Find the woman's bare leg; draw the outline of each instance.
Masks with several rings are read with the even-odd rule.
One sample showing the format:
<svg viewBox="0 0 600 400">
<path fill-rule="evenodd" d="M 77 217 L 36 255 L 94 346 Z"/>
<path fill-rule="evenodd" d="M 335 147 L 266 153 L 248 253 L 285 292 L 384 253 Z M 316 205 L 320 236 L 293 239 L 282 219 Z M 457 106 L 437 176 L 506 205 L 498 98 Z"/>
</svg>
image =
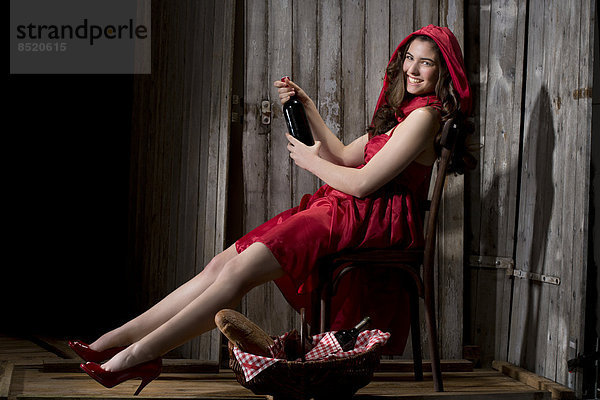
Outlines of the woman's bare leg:
<svg viewBox="0 0 600 400">
<path fill-rule="evenodd" d="M 104 364 L 103 368 L 109 371 L 119 371 L 153 359 L 162 355 L 195 337 L 215 327 L 214 316 L 221 309 L 235 307 L 249 290 L 256 286 L 283 276 L 284 272 L 275 258 L 267 247 L 261 243 L 254 243 L 243 252 L 229 261 L 224 265 L 215 281 L 199 296 L 170 319 L 138 341 L 134 343 Z"/>
<path fill-rule="evenodd" d="M 221 253 L 214 257 L 202 272 L 172 292 L 158 303 L 142 314 L 121 326 L 103 335 L 89 346 L 94 350 L 101 351 L 113 347 L 129 345 L 139 340 L 166 322 L 204 292 L 215 280 L 226 263 L 238 255 L 234 244 Z"/>
</svg>

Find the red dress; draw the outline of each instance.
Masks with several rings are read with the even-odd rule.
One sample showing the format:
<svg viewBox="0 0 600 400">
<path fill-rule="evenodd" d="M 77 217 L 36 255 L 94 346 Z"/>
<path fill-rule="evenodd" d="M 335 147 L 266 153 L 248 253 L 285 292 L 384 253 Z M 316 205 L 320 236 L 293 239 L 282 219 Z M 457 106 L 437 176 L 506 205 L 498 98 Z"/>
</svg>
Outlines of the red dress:
<svg viewBox="0 0 600 400">
<path fill-rule="evenodd" d="M 287 274 L 275 282 L 289 303 L 297 310 L 303 307 L 310 313 L 310 292 L 316 286 L 318 260 L 322 257 L 345 249 L 360 248 L 383 248 L 393 246 L 404 248 L 417 248 L 423 246 L 423 218 L 419 206 L 427 196 L 432 167 L 413 162 L 398 176 L 375 192 L 364 198 L 357 198 L 325 185 L 312 195 L 305 195 L 298 206 L 283 212 L 251 231 L 235 243 L 238 254 L 255 242 L 265 243 Z M 402 352 L 405 346 L 409 328 L 408 294 L 398 288 L 397 279 L 406 279 L 396 272 L 365 273 L 364 269 L 356 269 L 346 276 L 332 302 L 331 313 L 331 329 L 336 330 L 353 326 L 365 316 L 371 316 L 373 328 L 390 331 L 392 335 L 387 347 L 389 351 Z M 390 136 L 383 134 L 371 138 L 365 146 L 365 165 L 386 144 Z M 399 309 L 398 304 L 407 305 Z"/>
</svg>

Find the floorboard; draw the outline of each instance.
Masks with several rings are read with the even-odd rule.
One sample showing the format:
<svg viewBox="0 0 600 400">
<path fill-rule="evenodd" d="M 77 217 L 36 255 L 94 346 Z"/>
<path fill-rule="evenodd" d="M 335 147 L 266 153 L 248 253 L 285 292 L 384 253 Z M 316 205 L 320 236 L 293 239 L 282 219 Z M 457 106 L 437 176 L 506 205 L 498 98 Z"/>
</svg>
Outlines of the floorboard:
<svg viewBox="0 0 600 400">
<path fill-rule="evenodd" d="M 77 369 L 79 360 L 71 358 L 60 343 L 55 342 L 53 346 L 39 345 L 39 341 L 0 336 L 0 400 L 40 400 L 63 399 L 76 400 L 99 399 L 120 399 L 131 398 L 140 381 L 127 381 L 110 390 L 105 388 Z M 552 392 L 532 387 L 499 371 L 491 369 L 471 369 L 458 364 L 458 369 L 465 368 L 465 371 L 443 373 L 445 393 L 434 393 L 431 373 L 425 373 L 425 379 L 421 382 L 414 381 L 412 372 L 403 372 L 405 368 L 389 368 L 384 372 L 377 372 L 372 382 L 357 393 L 355 399 L 365 400 L 369 399 L 436 400 L 473 399 L 484 400 L 551 400 Z M 225 400 L 271 399 L 267 396 L 256 395 L 237 383 L 231 370 L 217 370 L 215 366 L 191 360 L 166 360 L 163 374 L 144 389 L 138 399 L 168 399 Z M 52 349 L 62 349 L 53 353 Z"/>
</svg>

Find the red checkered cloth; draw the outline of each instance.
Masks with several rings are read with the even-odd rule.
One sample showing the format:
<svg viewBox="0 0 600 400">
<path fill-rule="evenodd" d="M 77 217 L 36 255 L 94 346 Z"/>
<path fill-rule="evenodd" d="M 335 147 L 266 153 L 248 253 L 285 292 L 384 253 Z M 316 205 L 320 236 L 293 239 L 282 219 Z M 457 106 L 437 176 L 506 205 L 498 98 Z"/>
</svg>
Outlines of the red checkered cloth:
<svg viewBox="0 0 600 400">
<path fill-rule="evenodd" d="M 379 330 L 368 330 L 360 333 L 353 349 L 346 352 L 341 351 L 341 347 L 335 338 L 335 331 L 318 334 L 312 337 L 313 349 L 306 354 L 306 361 L 313 361 L 349 357 L 367 351 L 376 344 L 385 345 L 390 336 L 390 333 L 385 333 Z M 288 334 L 288 332 L 275 340 L 275 344 L 271 350 L 273 356 L 272 358 L 260 356 L 244 352 L 235 346 L 233 349 L 234 355 L 242 367 L 246 381 L 249 381 L 266 369 L 276 363 L 281 361 L 285 361 L 283 350 L 283 343 Z"/>
</svg>

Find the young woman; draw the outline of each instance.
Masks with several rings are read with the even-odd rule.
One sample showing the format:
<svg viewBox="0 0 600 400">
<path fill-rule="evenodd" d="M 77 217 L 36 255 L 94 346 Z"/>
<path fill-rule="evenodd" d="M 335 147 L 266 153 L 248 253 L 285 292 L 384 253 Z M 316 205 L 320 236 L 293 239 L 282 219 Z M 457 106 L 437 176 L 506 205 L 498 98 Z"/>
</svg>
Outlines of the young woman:
<svg viewBox="0 0 600 400">
<path fill-rule="evenodd" d="M 348 145 L 344 145 L 326 126 L 312 101 L 303 90 L 290 80 L 275 82 L 282 104 L 296 93 L 305 106 L 316 145 L 306 146 L 288 134 L 290 156 L 298 167 L 308 170 L 326 183 L 314 195 L 305 195 L 298 206 L 282 213 L 251 231 L 211 261 L 201 273 L 180 287 L 147 311 L 122 326 L 107 333 L 89 345 L 82 342 L 70 342 L 71 347 L 87 361 L 82 368 L 101 384 L 110 387 L 132 378 L 142 378 L 142 383 L 136 394 L 148 383 L 160 374 L 160 356 L 194 337 L 215 327 L 214 316 L 219 309 L 235 307 L 249 290 L 273 279 L 294 308 L 308 307 L 311 291 L 316 285 L 318 259 L 347 248 L 399 246 L 412 249 L 423 245 L 422 216 L 419 204 L 427 195 L 432 166 L 437 157 L 436 143 L 442 122 L 459 113 L 467 115 L 471 110 L 471 97 L 459 43 L 449 29 L 430 25 L 411 34 L 401 42 L 391 58 L 374 116 L 368 132 Z M 381 311 L 385 304 L 397 304 L 397 296 L 402 296 L 391 283 L 401 277 L 370 274 L 368 278 L 360 277 L 350 278 L 332 304 L 332 330 L 352 325 L 367 314 L 372 315 L 374 327 L 391 330 L 396 349 L 404 348 L 408 327 L 408 308 Z"/>
</svg>

